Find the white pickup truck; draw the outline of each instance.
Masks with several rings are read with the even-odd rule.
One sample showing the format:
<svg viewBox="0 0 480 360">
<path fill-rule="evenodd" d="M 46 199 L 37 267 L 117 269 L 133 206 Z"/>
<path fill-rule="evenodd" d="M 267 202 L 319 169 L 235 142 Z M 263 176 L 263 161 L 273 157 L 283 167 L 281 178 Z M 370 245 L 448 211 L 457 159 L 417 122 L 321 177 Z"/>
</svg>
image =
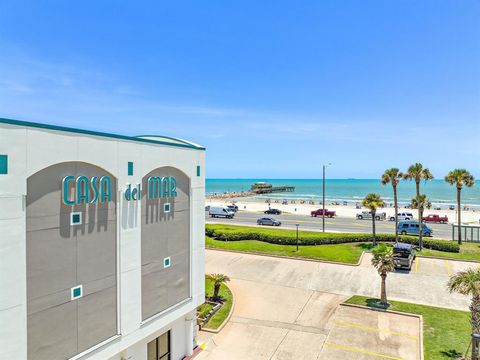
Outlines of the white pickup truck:
<svg viewBox="0 0 480 360">
<path fill-rule="evenodd" d="M 362 211 L 362 212 L 357 214 L 356 217 L 359 220 L 363 220 L 372 219 L 372 215 L 370 211 Z M 382 213 L 375 213 L 375 220 L 386 220 L 386 213 L 384 212 L 380 212 Z"/>
</svg>

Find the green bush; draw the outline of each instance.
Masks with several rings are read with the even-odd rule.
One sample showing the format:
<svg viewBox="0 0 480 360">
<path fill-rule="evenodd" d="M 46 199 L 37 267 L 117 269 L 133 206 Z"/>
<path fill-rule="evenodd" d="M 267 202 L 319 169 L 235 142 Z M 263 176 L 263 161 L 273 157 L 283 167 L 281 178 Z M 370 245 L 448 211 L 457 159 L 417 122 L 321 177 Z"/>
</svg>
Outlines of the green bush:
<svg viewBox="0 0 480 360">
<path fill-rule="evenodd" d="M 460 252 L 460 248 L 458 243 L 452 241 L 446 240 L 440 240 L 425 238 L 423 238 L 423 243 L 425 248 L 433 250 L 456 253 Z M 419 246 L 419 240 L 417 237 L 407 236 L 400 236 L 400 241 L 406 243 L 407 243 Z"/>
<path fill-rule="evenodd" d="M 227 241 L 256 240 L 273 244 L 292 245 L 296 245 L 296 230 L 262 229 L 251 227 L 223 225 L 206 225 L 206 226 L 206 235 L 216 240 Z M 372 235 L 368 233 L 326 233 L 307 231 L 301 231 L 299 234 L 299 245 L 314 245 L 337 244 L 357 242 L 367 242 L 371 241 Z M 424 239 L 424 247 L 429 249 L 450 252 L 459 252 L 460 249 L 457 243 L 451 241 L 428 239 Z M 392 242 L 396 239 L 393 234 L 377 234 L 377 241 L 382 242 Z M 400 236 L 400 241 L 403 242 L 418 245 L 418 238 L 409 236 Z"/>
</svg>

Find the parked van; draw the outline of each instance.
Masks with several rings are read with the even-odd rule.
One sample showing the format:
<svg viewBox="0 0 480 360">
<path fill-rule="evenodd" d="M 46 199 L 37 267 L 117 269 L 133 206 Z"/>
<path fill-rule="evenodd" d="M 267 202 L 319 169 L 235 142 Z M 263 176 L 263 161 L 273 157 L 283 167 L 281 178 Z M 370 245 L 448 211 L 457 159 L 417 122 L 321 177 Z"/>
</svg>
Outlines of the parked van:
<svg viewBox="0 0 480 360">
<path fill-rule="evenodd" d="M 418 236 L 419 234 L 419 223 L 416 221 L 403 221 L 398 223 L 398 232 L 402 235 L 414 235 Z M 432 229 L 425 224 L 423 224 L 423 236 L 430 237 L 433 233 Z"/>
<path fill-rule="evenodd" d="M 408 212 L 402 212 L 398 213 L 398 221 L 406 221 L 413 220 L 414 218 L 412 213 Z M 388 219 L 391 221 L 395 221 L 395 216 L 393 215 Z"/>
<path fill-rule="evenodd" d="M 210 206 L 209 211 L 209 215 L 213 218 L 218 217 L 233 218 L 235 214 L 233 211 L 226 207 L 222 206 Z"/>
</svg>

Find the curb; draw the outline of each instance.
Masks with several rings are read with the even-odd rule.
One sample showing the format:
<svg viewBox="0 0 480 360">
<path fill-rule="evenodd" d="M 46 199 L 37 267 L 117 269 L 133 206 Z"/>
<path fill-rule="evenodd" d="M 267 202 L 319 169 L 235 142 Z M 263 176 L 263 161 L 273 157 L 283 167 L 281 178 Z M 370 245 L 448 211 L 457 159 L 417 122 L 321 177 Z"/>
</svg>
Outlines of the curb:
<svg viewBox="0 0 480 360">
<path fill-rule="evenodd" d="M 446 260 L 460 262 L 479 263 L 480 263 L 480 261 L 476 260 L 460 259 L 444 257 L 433 256 L 423 255 L 416 254 L 417 257 L 419 257 L 427 259 L 431 259 Z"/>
<path fill-rule="evenodd" d="M 298 257 L 294 257 L 279 255 L 269 254 L 257 252 L 233 250 L 215 248 L 206 246 L 205 249 L 210 250 L 227 252 L 245 254 L 251 254 L 253 255 L 269 257 L 285 259 L 289 259 L 305 261 L 324 263 L 340 265 L 351 266 L 356 267 L 360 266 L 364 256 L 365 252 L 366 251 L 362 251 L 358 262 L 355 264 L 325 260 L 319 260 L 310 258 Z"/>
<path fill-rule="evenodd" d="M 420 334 L 419 338 L 420 342 L 420 360 L 424 360 L 424 348 L 423 341 L 424 343 L 423 334 L 424 327 L 423 325 L 424 321 L 423 320 L 423 316 L 418 314 L 408 313 L 391 310 L 385 309 L 379 309 L 362 305 L 355 304 L 341 303 L 340 306 L 350 307 L 355 308 L 365 309 L 373 311 L 381 312 L 390 313 L 403 316 L 418 318 L 420 322 L 420 326 L 419 324 L 420 330 L 419 332 Z"/>
<path fill-rule="evenodd" d="M 223 322 L 217 329 L 203 328 L 199 331 L 204 331 L 210 333 L 216 334 L 220 332 L 226 325 L 232 316 L 235 305 L 235 295 L 232 289 L 225 284 L 224 284 L 230 291 L 232 294 L 232 305 L 229 313 L 225 320 Z"/>
</svg>

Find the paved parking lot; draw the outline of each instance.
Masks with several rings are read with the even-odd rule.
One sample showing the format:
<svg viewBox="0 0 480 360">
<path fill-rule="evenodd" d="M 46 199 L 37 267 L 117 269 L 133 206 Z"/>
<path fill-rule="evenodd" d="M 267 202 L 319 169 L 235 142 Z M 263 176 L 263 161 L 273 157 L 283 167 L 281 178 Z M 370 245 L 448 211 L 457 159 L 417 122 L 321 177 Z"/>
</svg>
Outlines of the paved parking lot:
<svg viewBox="0 0 480 360">
<path fill-rule="evenodd" d="M 217 272 L 229 275 L 232 280 L 229 285 L 234 293 L 236 301 L 232 318 L 223 330 L 217 335 L 202 333 L 198 337 L 208 345 L 197 359 L 283 359 L 377 359 L 381 358 L 395 360 L 420 359 L 420 331 L 418 318 L 348 307 L 338 305 L 351 295 L 356 294 L 379 297 L 380 279 L 375 269 L 370 266 L 370 255 L 366 254 L 358 267 L 290 259 L 207 250 L 206 257 L 206 273 Z M 450 273 L 478 264 L 421 258 L 410 272 L 403 271 L 390 274 L 387 281 L 388 296 L 393 299 L 466 310 L 469 303 L 469 298 L 456 294 L 450 294 L 445 287 Z"/>
<path fill-rule="evenodd" d="M 345 296 L 315 291 L 234 279 L 229 285 L 234 293 L 236 301 L 233 316 L 224 329 L 216 335 L 201 332 L 199 340 L 207 342 L 207 348 L 196 358 L 209 360 L 226 359 L 256 359 L 300 360 L 323 359 L 329 360 L 342 359 L 369 359 L 373 357 L 392 359 L 419 359 L 420 349 L 419 322 L 416 318 L 338 305 L 346 299 Z"/>
<path fill-rule="evenodd" d="M 406 359 L 421 359 L 420 332 L 421 327 L 419 318 L 397 314 L 387 313 L 344 306 L 339 306 L 332 320 L 332 326 L 318 359 L 329 359 L 333 360 L 348 359 L 366 359 L 379 358 L 395 360 Z"/>
</svg>

